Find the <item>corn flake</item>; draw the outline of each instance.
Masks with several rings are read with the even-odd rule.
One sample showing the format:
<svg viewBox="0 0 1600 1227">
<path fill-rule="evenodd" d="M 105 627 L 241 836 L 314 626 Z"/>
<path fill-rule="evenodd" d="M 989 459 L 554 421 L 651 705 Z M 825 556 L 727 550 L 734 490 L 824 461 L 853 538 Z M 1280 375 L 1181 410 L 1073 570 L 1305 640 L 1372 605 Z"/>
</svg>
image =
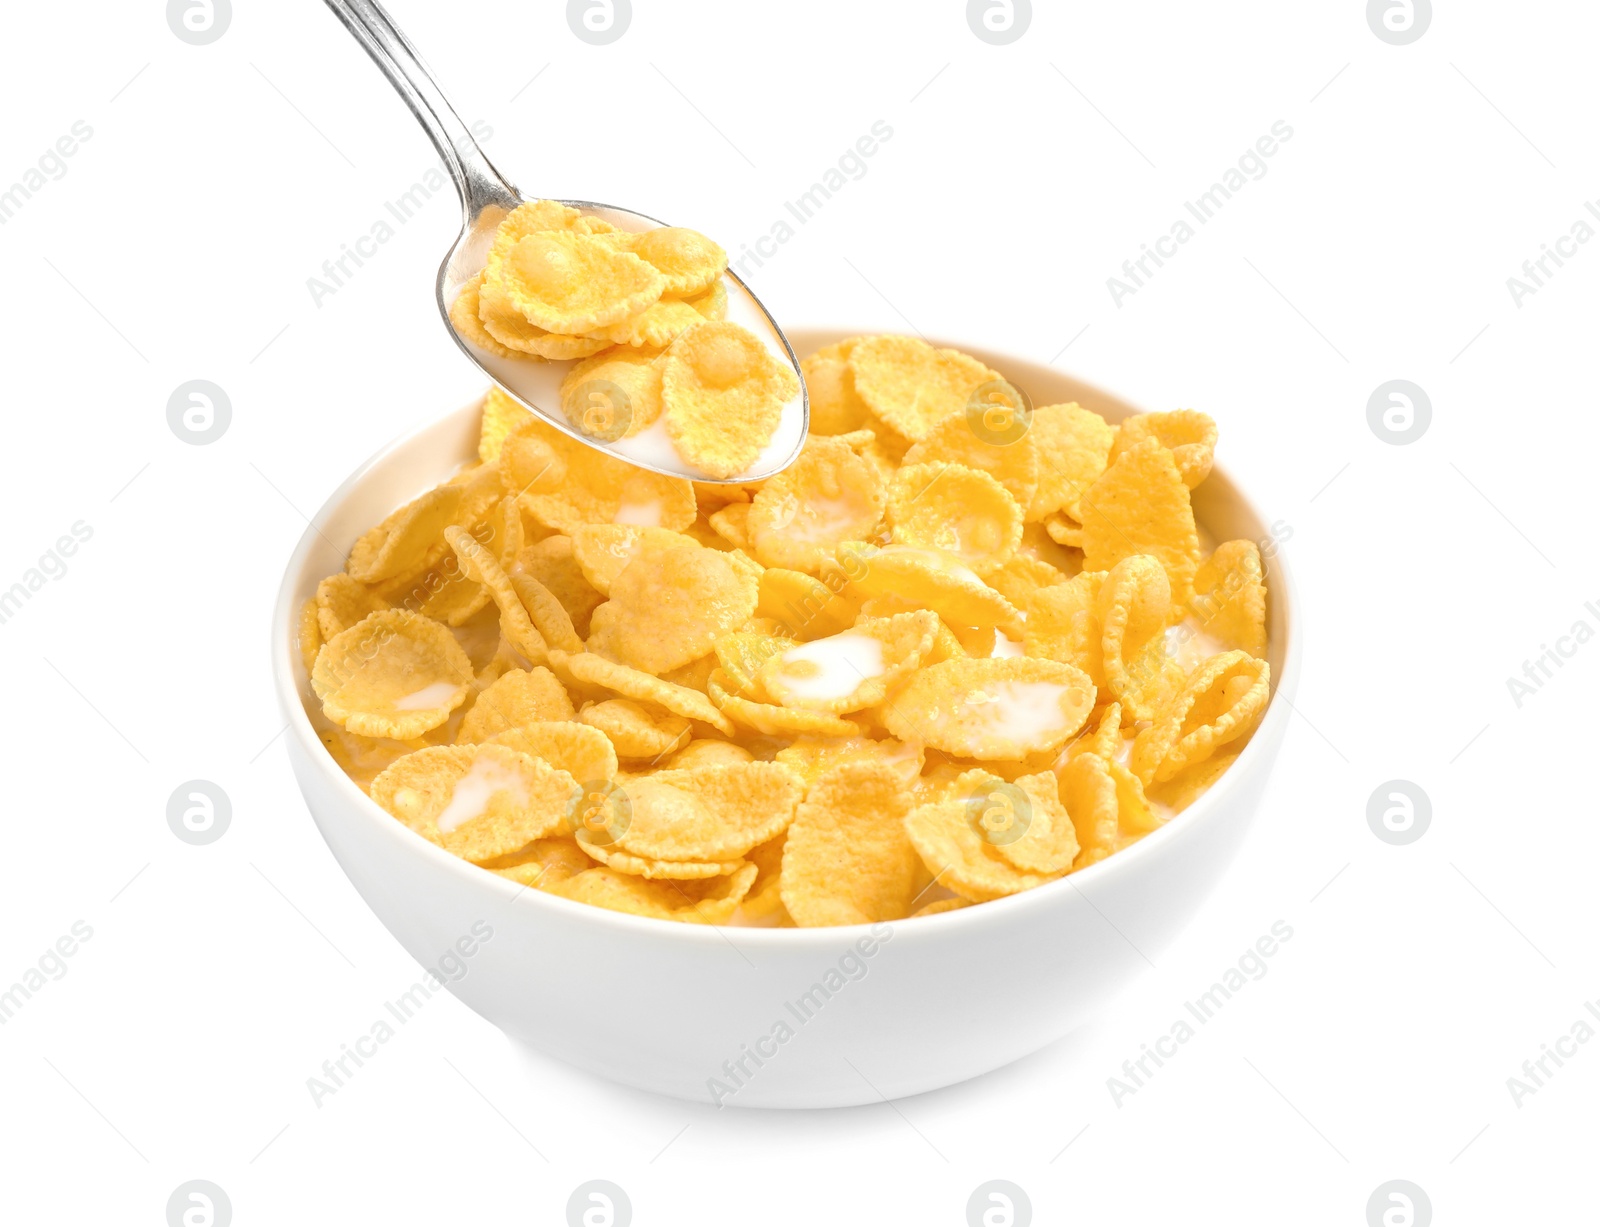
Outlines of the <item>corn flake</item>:
<svg viewBox="0 0 1600 1227">
<path fill-rule="evenodd" d="M 610 739 L 619 757 L 625 759 L 657 759 L 685 746 L 691 738 L 689 721 L 675 714 L 663 711 L 652 711 L 629 699 L 612 699 L 586 705 L 576 716 L 579 721 L 598 729 Z"/>
<path fill-rule="evenodd" d="M 1073 520 L 1081 520 L 1079 501 L 1106 469 L 1117 432 L 1100 416 L 1073 403 L 1035 407 L 1030 432 L 1034 439 L 1039 459 L 1039 479 L 1032 501 L 1024 507 L 1028 521 L 1043 521 L 1055 513 L 1064 513 Z"/>
<path fill-rule="evenodd" d="M 1135 737 L 1129 766 L 1145 785 L 1166 782 L 1188 767 L 1202 762 L 1221 746 L 1248 734 L 1259 719 L 1269 699 L 1270 668 L 1266 662 L 1238 650 L 1216 655 L 1197 668 L 1178 693 L 1155 715 L 1154 722 Z"/>
<path fill-rule="evenodd" d="M 759 686 L 772 701 L 783 706 L 841 715 L 881 704 L 891 689 L 918 667 L 931 650 L 939 619 L 929 610 L 880 618 L 862 618 L 847 632 L 795 645 L 770 656 L 760 668 Z"/>
<path fill-rule="evenodd" d="M 748 540 L 757 560 L 766 566 L 816 574 L 843 541 L 866 541 L 875 533 L 885 508 L 885 487 L 875 468 L 840 439 L 818 438 L 809 442 L 796 463 L 766 482 L 751 504 L 747 522 Z"/>
<path fill-rule="evenodd" d="M 1199 560 L 1199 543 L 1188 492 L 1170 451 L 1155 440 L 1148 438 L 1118 457 L 1082 499 L 1084 569 L 1108 571 L 1125 558 L 1142 553 L 1156 557 L 1167 571 L 1174 605 L 1184 607 L 1192 594 L 1194 574 Z"/>
<path fill-rule="evenodd" d="M 487 741 L 508 730 L 536 723 L 573 720 L 574 708 L 566 690 L 550 670 L 541 666 L 528 670 L 515 669 L 503 673 L 480 693 L 463 721 L 456 740 L 459 745 Z"/>
<path fill-rule="evenodd" d="M 591 623 L 590 650 L 648 673 L 659 674 L 689 663 L 711 651 L 717 638 L 742 626 L 757 608 L 759 577 L 728 554 L 698 546 L 666 548 L 644 542 L 610 584 L 610 600 L 595 611 Z"/>
<path fill-rule="evenodd" d="M 919 671 L 883 708 L 883 721 L 894 736 L 963 757 L 981 760 L 1014 760 L 1057 749 L 1081 729 L 1094 704 L 1095 687 L 1085 673 L 1070 665 L 1025 656 L 982 659 L 951 659 Z"/>
<path fill-rule="evenodd" d="M 905 820 L 910 802 L 901 773 L 882 763 L 856 762 L 843 764 L 817 782 L 796 813 L 785 840 L 780 877 L 780 895 L 789 914 L 800 927 L 861 924 L 900 919 L 910 910 L 917 874 L 917 854 L 907 836 Z"/>
<path fill-rule="evenodd" d="M 1202 630 L 1228 648 L 1243 650 L 1263 659 L 1266 653 L 1266 596 L 1260 552 L 1254 542 L 1246 540 L 1224 542 L 1196 569 L 1195 594 L 1190 603 L 1190 613 L 1199 623 Z"/>
<path fill-rule="evenodd" d="M 955 463 L 905 464 L 890 487 L 887 511 L 893 542 L 913 548 L 944 550 L 981 576 L 997 570 L 1011 558 L 1021 540 L 1022 512 L 1017 502 L 990 474 Z"/>
<path fill-rule="evenodd" d="M 712 478 L 730 478 L 751 467 L 776 432 L 785 405 L 801 391 L 793 369 L 779 362 L 758 337 L 738 324 L 703 320 L 679 334 L 665 354 L 663 372 L 663 399 L 668 436 L 687 462 Z"/>
<path fill-rule="evenodd" d="M 376 612 L 327 642 L 318 655 L 311 674 L 312 685 L 327 718 L 356 734 L 402 740 L 417 737 L 445 723 L 451 712 L 465 701 L 473 679 L 470 660 L 447 628 L 414 612 L 394 609 Z"/>
<path fill-rule="evenodd" d="M 1111 454 L 1112 460 L 1147 439 L 1153 439 L 1170 450 L 1184 483 L 1191 489 L 1197 487 L 1211 472 L 1218 433 L 1214 420 L 1204 413 L 1192 409 L 1134 415 L 1120 424 Z"/>
<path fill-rule="evenodd" d="M 876 418 L 909 443 L 920 441 L 941 421 L 964 410 L 978 387 L 1000 377 L 979 361 L 952 349 L 938 349 L 919 339 L 900 336 L 876 336 L 857 341 L 847 357 L 858 396 Z"/>
<path fill-rule="evenodd" d="M 530 843 L 560 830 L 577 791 L 576 782 L 566 773 L 503 745 L 431 746 L 399 759 L 372 782 L 371 798 L 414 831 L 456 855 L 475 862 L 508 855 Z"/>
</svg>

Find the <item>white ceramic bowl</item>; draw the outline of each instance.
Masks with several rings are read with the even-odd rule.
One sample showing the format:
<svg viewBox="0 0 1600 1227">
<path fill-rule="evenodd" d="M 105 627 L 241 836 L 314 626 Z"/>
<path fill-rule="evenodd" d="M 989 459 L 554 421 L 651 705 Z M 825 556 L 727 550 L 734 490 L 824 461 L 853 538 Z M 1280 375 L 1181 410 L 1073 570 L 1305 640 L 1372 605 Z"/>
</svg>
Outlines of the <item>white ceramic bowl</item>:
<svg viewBox="0 0 1600 1227">
<path fill-rule="evenodd" d="M 1127 850 L 1064 879 L 1013 897 L 916 921 L 830 929 L 713 928 L 656 921 L 591 907 L 516 885 L 444 852 L 400 824 L 366 797 L 324 751 L 303 706 L 309 688 L 295 639 L 298 610 L 362 531 L 475 455 L 479 416 L 473 404 L 386 448 L 347 480 L 319 511 L 288 564 L 274 615 L 272 650 L 278 695 L 288 721 L 287 749 L 308 808 L 342 868 L 378 917 L 422 965 L 441 970 L 454 994 L 507 1033 L 574 1065 L 629 1085 L 688 1099 L 756 1107 L 828 1107 L 880 1101 L 954 1084 L 1026 1056 L 1089 1019 L 1179 931 L 1217 882 L 1247 831 L 1284 734 L 1299 669 L 1295 595 L 1280 551 L 1267 561 L 1273 698 L 1250 743 L 1221 779 L 1189 809 Z M 1135 409 L 1044 365 L 961 346 L 1025 389 L 1037 404 L 1075 400 L 1116 422 Z M 1269 523 L 1217 468 L 1194 496 L 1197 517 L 1216 539 L 1268 539 Z M 799 329 L 788 334 L 801 355 L 850 333 Z"/>
</svg>

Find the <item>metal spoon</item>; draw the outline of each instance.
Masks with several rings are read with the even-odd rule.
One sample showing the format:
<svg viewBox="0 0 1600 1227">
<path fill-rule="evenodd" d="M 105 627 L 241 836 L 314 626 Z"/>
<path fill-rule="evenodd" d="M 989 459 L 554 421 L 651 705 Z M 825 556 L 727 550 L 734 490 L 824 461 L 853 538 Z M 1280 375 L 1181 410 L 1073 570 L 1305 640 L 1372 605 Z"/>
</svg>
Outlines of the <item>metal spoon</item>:
<svg viewBox="0 0 1600 1227">
<path fill-rule="evenodd" d="M 480 350 L 461 337 L 449 321 L 449 307 L 464 285 L 482 271 L 497 225 L 525 197 L 497 171 L 456 113 L 415 50 L 376 0 L 325 0 L 328 5 L 378 65 L 427 132 L 454 181 L 463 204 L 463 230 L 440 266 L 436 282 L 436 303 L 457 346 L 512 397 L 566 435 L 637 466 L 662 474 L 705 482 L 717 481 L 689 465 L 674 449 L 661 420 L 635 436 L 608 441 L 577 430 L 560 409 L 559 385 L 570 363 L 509 360 Z M 783 470 L 796 458 L 805 440 L 810 409 L 802 380 L 800 395 L 786 407 L 776 434 L 749 470 L 721 481 L 756 482 Z M 762 338 L 777 359 L 800 371 L 791 346 L 761 302 L 731 270 L 724 274 L 729 320 L 740 323 Z M 666 224 L 641 213 L 585 201 L 563 202 L 629 231 L 651 230 Z"/>
</svg>

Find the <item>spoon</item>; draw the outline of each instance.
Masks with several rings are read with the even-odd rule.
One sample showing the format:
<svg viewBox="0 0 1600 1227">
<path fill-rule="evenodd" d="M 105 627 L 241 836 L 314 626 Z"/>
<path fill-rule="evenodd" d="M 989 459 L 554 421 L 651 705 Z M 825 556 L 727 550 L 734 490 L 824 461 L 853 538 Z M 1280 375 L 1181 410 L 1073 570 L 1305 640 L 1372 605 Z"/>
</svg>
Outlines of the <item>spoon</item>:
<svg viewBox="0 0 1600 1227">
<path fill-rule="evenodd" d="M 749 470 L 716 480 L 692 466 L 679 454 L 665 431 L 665 415 L 634 436 L 608 441 L 577 430 L 560 409 L 559 386 L 571 363 L 507 359 L 476 348 L 459 334 L 449 320 L 450 306 L 465 285 L 482 271 L 498 224 L 525 199 L 496 169 L 456 113 L 407 38 L 375 0 L 325 0 L 328 5 L 384 73 L 432 140 L 455 184 L 463 206 L 463 229 L 440 266 L 435 287 L 438 308 L 456 345 L 513 399 L 571 438 L 646 470 L 705 483 L 725 484 L 760 481 L 783 470 L 796 458 L 806 438 L 810 407 L 802 378 L 799 393 L 784 409 L 777 431 Z M 793 350 L 765 307 L 731 269 L 724 274 L 728 320 L 745 326 L 765 343 L 775 358 L 801 374 Z M 627 231 L 646 231 L 666 225 L 647 215 L 607 205 L 571 200 L 561 202 Z"/>
</svg>

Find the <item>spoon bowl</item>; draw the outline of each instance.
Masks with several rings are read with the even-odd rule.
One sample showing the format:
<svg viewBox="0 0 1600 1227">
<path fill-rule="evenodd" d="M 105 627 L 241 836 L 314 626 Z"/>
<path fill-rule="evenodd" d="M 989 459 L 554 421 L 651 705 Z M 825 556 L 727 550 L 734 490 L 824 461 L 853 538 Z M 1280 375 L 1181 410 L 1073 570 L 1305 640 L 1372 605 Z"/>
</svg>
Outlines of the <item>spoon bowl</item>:
<svg viewBox="0 0 1600 1227">
<path fill-rule="evenodd" d="M 458 331 L 450 321 L 450 308 L 462 290 L 483 270 L 497 227 L 526 198 L 497 170 L 457 114 L 407 38 L 375 0 L 326 0 L 329 7 L 368 53 L 405 101 L 438 150 L 463 202 L 463 230 L 440 265 L 435 287 L 437 305 L 447 329 L 461 351 L 516 401 L 567 436 L 646 470 L 705 483 L 732 484 L 761 481 L 783 470 L 799 455 L 809 424 L 809 399 L 792 346 L 763 304 L 731 270 L 722 274 L 728 302 L 726 318 L 756 334 L 778 362 L 791 366 L 799 380 L 800 393 L 785 407 L 776 432 L 751 467 L 740 473 L 718 479 L 698 469 L 680 455 L 667 433 L 664 416 L 638 434 L 611 439 L 588 434 L 574 426 L 561 409 L 560 386 L 571 362 L 509 359 L 480 349 Z M 560 201 L 621 230 L 640 233 L 668 224 L 632 210 L 587 201 Z"/>
</svg>

